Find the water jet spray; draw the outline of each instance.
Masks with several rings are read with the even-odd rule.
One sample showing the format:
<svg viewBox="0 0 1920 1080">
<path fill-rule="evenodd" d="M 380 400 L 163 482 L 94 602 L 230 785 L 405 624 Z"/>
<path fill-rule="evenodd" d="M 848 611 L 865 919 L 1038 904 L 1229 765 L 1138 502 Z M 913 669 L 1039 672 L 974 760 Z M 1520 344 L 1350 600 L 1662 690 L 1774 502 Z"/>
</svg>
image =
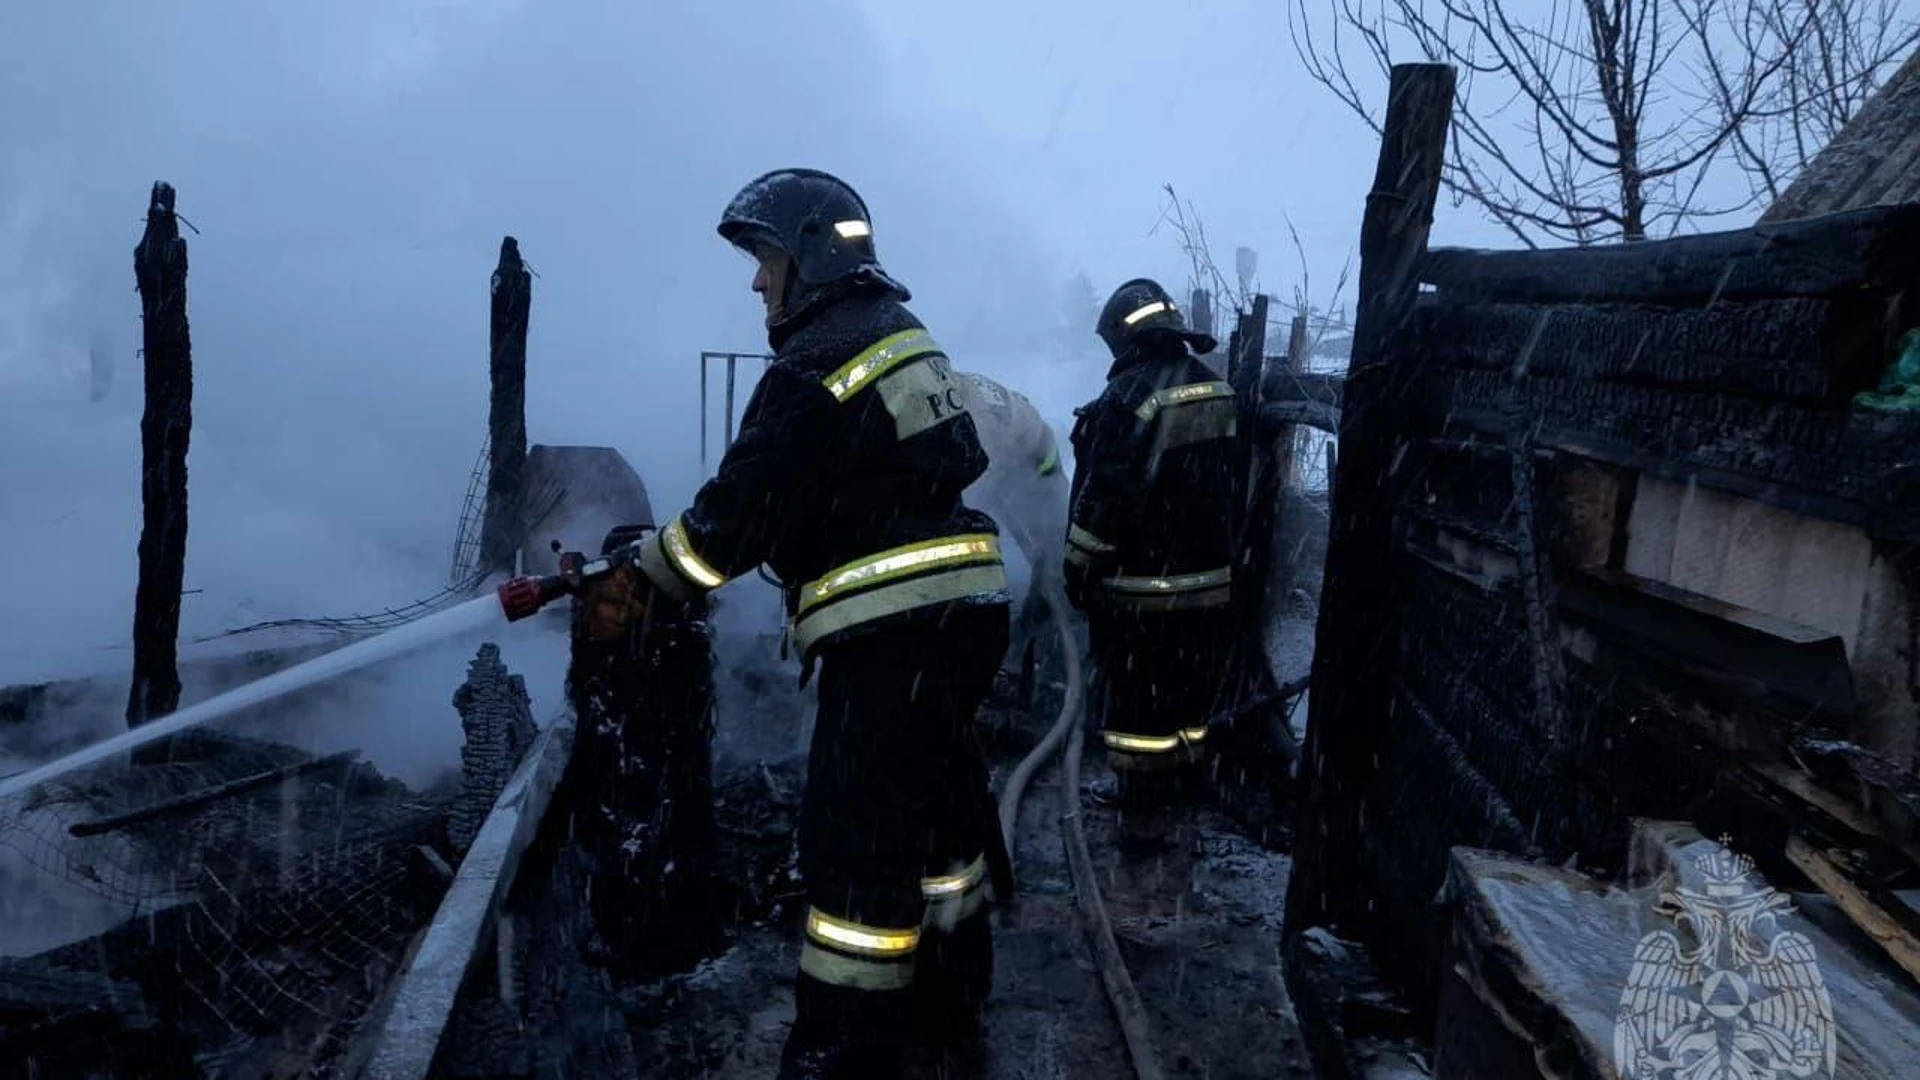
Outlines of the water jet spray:
<svg viewBox="0 0 1920 1080">
<path fill-rule="evenodd" d="M 617 565 L 636 565 L 638 547 L 636 543 L 590 561 L 578 553 L 563 554 L 558 575 L 517 577 L 501 584 L 494 591 L 228 691 L 46 763 L 0 779 L 0 799 L 16 797 L 39 784 L 334 677 L 488 626 L 498 620 L 510 623 L 530 617 L 555 600 L 578 593 L 585 583 L 611 572 Z"/>
</svg>

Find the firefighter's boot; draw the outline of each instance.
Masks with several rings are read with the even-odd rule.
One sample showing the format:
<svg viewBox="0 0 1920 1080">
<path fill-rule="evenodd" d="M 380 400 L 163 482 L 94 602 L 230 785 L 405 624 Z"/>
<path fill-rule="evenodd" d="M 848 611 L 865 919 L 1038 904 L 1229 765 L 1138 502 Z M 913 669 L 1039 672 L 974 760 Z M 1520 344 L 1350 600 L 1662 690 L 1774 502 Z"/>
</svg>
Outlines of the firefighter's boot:
<svg viewBox="0 0 1920 1080">
<path fill-rule="evenodd" d="M 912 1023 L 916 1040 L 930 1047 L 962 1052 L 981 1038 L 981 1011 L 991 988 L 993 972 L 993 946 L 988 912 L 982 907 L 957 922 L 950 930 L 931 925 L 921 941 L 911 993 Z"/>
<path fill-rule="evenodd" d="M 1165 848 L 1171 842 L 1179 811 L 1177 773 L 1168 769 L 1120 768 L 1110 777 L 1094 781 L 1089 792 L 1097 803 L 1116 809 L 1120 843 L 1123 849 L 1136 853 L 1147 853 Z"/>
<path fill-rule="evenodd" d="M 905 1042 L 902 1032 L 908 1008 L 907 990 L 870 991 L 832 985 L 802 972 L 797 976 L 795 997 L 796 1017 L 783 1049 L 778 1080 L 888 1080 L 900 1073 Z"/>
</svg>

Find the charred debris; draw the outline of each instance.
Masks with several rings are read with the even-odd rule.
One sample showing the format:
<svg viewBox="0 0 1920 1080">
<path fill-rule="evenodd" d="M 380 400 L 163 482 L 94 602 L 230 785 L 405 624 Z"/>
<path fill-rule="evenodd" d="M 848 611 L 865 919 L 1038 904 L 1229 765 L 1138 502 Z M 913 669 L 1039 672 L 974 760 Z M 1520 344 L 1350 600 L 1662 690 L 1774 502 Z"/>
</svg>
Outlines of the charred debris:
<svg viewBox="0 0 1920 1080">
<path fill-rule="evenodd" d="M 1920 204 L 1854 205 L 1831 167 L 1784 219 L 1729 232 L 1600 248 L 1488 253 L 1428 247 L 1455 83 L 1445 66 L 1396 67 L 1374 188 L 1367 198 L 1353 355 L 1345 376 L 1302 370 L 1299 328 L 1280 356 L 1267 356 L 1265 301 L 1239 316 L 1225 371 L 1248 415 L 1248 636 L 1268 638 L 1300 593 L 1319 598 L 1305 744 L 1295 746 L 1283 707 L 1303 686 L 1267 663 L 1241 666 L 1231 726 L 1246 788 L 1295 771 L 1298 807 L 1274 835 L 1296 838 L 1278 964 L 1320 1077 L 1361 1078 L 1380 1042 L 1419 1046 L 1435 1078 L 1610 1077 L 1646 934 L 1666 926 L 1680 889 L 1773 889 L 1789 899 L 1844 1039 L 1804 1025 L 1794 1034 L 1836 1046 L 1836 1076 L 1896 1077 L 1920 1047 L 1920 415 L 1899 373 L 1920 321 Z M 496 649 L 482 649 L 455 701 L 468 737 L 458 778 L 414 792 L 347 754 L 324 758 L 229 735 L 180 738 L 131 773 L 77 777 L 4 822 L 43 867 L 140 907 L 115 930 L 0 967 L 0 1076 L 634 1075 L 631 985 L 698 965 L 787 899 L 796 774 L 714 772 L 712 637 L 698 621 L 616 645 L 574 647 L 567 709 L 538 725 Z M 611 450 L 527 445 L 519 388 L 496 384 L 490 437 L 456 549 L 455 583 L 551 557 L 549 536 L 593 548 L 608 527 L 652 520 L 639 477 Z M 495 378 L 524 377 L 528 271 L 509 238 L 494 282 Z M 1338 432 L 1328 492 L 1298 492 L 1303 429 Z M 0 722 L 53 707 L 61 688 L 0 692 Z M 1842 137 L 1852 161 L 1878 143 Z"/>
<path fill-rule="evenodd" d="M 635 1075 L 611 980 L 686 968 L 721 946 L 732 924 L 769 911 L 790 846 L 780 820 L 742 836 L 716 836 L 711 810 L 712 662 L 706 623 L 694 621 L 637 641 L 575 648 L 566 708 L 537 725 L 526 688 L 493 643 L 482 645 L 450 702 L 466 736 L 458 769 L 418 790 L 381 774 L 352 751 L 323 755 L 221 729 L 191 731 L 0 804 L 0 839 L 37 872 L 91 893 L 129 915 L 101 933 L 0 964 L 0 1077 L 49 1077 Z M 254 679 L 460 598 L 493 571 L 547 556 L 546 542 L 595 547 L 608 525 L 651 522 L 644 485 L 614 450 L 526 445 L 523 390 L 530 275 L 509 236 L 493 281 L 493 407 L 488 446 L 455 550 L 455 583 L 444 596 L 381 616 L 304 620 L 246 629 L 296 635 L 294 646 L 219 651 L 188 663 L 187 677 L 199 689 Z M 185 393 L 184 246 L 174 225 L 172 188 L 159 184 L 138 258 L 148 323 L 147 532 L 143 533 L 132 720 L 161 716 L 177 706 L 182 681 L 176 646 L 184 516 Z M 0 724 L 27 733 L 111 683 L 111 678 L 8 688 L 0 697 Z M 731 801 L 778 817 L 783 795 L 757 773 Z M 328 704 L 320 691 L 254 712 Z M 58 736 L 29 752 L 58 752 Z"/>
</svg>

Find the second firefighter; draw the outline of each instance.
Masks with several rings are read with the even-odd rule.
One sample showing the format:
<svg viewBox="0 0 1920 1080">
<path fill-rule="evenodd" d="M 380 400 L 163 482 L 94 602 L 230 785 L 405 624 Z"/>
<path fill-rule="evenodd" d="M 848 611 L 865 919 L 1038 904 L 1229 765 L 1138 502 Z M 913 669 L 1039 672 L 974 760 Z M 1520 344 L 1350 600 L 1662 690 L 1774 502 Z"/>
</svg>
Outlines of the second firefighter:
<svg viewBox="0 0 1920 1080">
<path fill-rule="evenodd" d="M 1222 699 L 1233 637 L 1231 578 L 1237 409 L 1232 389 L 1198 358 L 1217 345 L 1209 335 L 1190 330 L 1169 295 L 1154 281 L 1138 279 L 1123 284 L 1106 303 L 1096 329 L 1115 357 L 1103 393 L 1082 409 L 1071 439 L 1076 453 L 1065 569 L 1070 600 L 1086 614 L 1094 673 L 1090 700 L 1117 783 L 1104 793 L 1126 806 L 1152 809 L 1174 803 L 1196 778 L 1209 723 Z"/>
</svg>

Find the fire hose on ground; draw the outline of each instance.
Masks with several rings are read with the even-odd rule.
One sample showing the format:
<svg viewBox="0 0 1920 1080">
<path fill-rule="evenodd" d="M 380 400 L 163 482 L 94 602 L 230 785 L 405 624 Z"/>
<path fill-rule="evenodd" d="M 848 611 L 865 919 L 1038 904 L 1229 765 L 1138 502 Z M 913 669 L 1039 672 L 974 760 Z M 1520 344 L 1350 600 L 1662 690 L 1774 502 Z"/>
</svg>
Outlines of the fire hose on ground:
<svg viewBox="0 0 1920 1080">
<path fill-rule="evenodd" d="M 1053 624 L 1059 636 L 1067 671 L 1066 697 L 1054 725 L 1010 775 L 999 804 L 1000 824 L 1010 860 L 1015 850 L 1019 803 L 1032 776 L 1065 740 L 1066 750 L 1061 769 L 1062 834 L 1079 912 L 1100 977 L 1139 1080 L 1163 1080 L 1165 1074 L 1151 1036 L 1151 1023 L 1121 957 L 1095 876 L 1080 813 L 1080 764 L 1084 743 L 1084 726 L 1076 722 L 1084 699 L 1084 682 L 1077 645 L 1067 620 L 1065 596 L 1056 582 L 1047 596 Z"/>
</svg>

